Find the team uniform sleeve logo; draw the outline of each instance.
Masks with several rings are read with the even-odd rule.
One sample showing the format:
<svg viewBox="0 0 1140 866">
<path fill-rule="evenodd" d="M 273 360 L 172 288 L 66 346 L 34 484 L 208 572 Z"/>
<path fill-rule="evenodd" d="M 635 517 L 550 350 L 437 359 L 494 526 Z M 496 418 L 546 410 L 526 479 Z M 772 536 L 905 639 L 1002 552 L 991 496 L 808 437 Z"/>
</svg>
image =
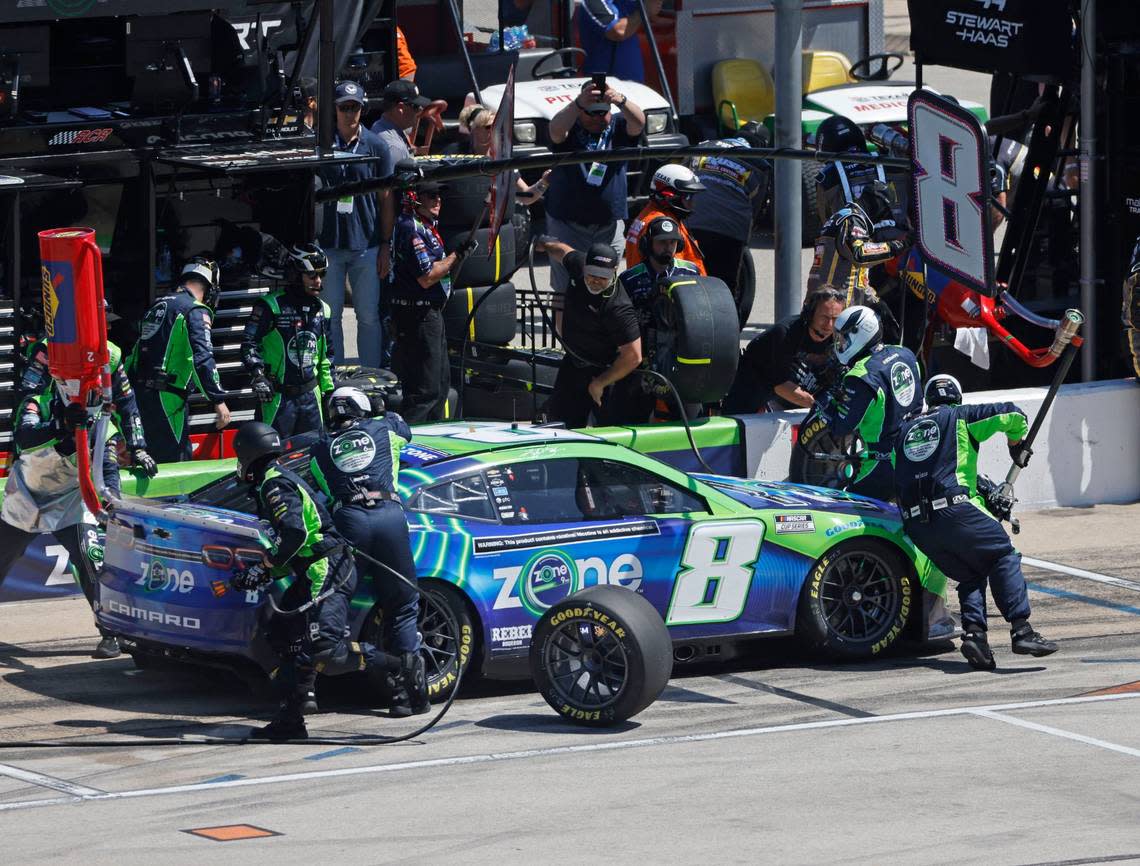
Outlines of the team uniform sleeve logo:
<svg viewBox="0 0 1140 866">
<path fill-rule="evenodd" d="M 341 471 L 345 473 L 353 473 L 361 471 L 371 465 L 377 453 L 376 444 L 370 435 L 363 431 L 353 430 L 336 437 L 331 443 L 329 451 L 333 464 Z"/>
<path fill-rule="evenodd" d="M 910 428 L 904 438 L 902 448 L 903 454 L 908 461 L 915 462 L 920 462 L 925 460 L 933 454 L 940 444 L 940 431 L 936 422 L 931 419 L 923 419 Z"/>
<path fill-rule="evenodd" d="M 908 365 L 900 361 L 892 365 L 890 372 L 890 379 L 892 391 L 895 399 L 901 406 L 908 406 L 913 403 L 916 393 L 916 382 L 913 372 Z"/>
</svg>

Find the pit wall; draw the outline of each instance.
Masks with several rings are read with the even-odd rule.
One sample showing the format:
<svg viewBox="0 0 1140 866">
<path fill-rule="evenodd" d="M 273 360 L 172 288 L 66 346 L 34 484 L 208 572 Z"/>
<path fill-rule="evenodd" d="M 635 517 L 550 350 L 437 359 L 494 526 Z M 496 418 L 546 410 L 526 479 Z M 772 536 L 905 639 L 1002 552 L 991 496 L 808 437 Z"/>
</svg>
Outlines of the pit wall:
<svg viewBox="0 0 1140 866">
<path fill-rule="evenodd" d="M 1033 446 L 1034 456 L 1015 482 L 1019 507 L 1038 509 L 1052 507 L 1128 503 L 1140 499 L 1140 386 L 1135 378 L 1062 386 Z M 805 417 L 806 409 L 741 418 L 747 476 L 778 481 L 787 478 L 794 429 Z M 1028 388 L 966 394 L 966 404 L 1011 401 L 1026 412 L 1032 425 L 1047 392 L 1047 388 Z M 1002 481 L 1011 465 L 1003 438 L 982 445 L 978 472 Z"/>
</svg>

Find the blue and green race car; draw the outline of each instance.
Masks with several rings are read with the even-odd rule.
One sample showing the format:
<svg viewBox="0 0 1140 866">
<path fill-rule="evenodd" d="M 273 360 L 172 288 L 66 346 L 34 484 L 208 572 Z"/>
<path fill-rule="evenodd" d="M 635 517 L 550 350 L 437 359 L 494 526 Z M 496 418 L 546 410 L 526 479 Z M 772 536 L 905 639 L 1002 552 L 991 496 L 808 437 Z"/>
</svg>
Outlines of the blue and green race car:
<svg viewBox="0 0 1140 866">
<path fill-rule="evenodd" d="M 451 615 L 433 615 L 430 605 L 421 623 L 433 700 L 449 694 L 459 673 L 511 679 L 535 673 L 532 641 L 549 662 L 570 663 L 577 695 L 547 693 L 560 685 L 539 682 L 545 697 L 569 719 L 605 721 L 594 713 L 620 690 L 621 668 L 639 648 L 623 645 L 623 617 L 641 615 L 619 603 L 627 591 L 646 600 L 664 621 L 676 663 L 716 659 L 754 638 L 793 634 L 829 654 L 852 658 L 877 656 L 903 637 L 924 641 L 952 636 L 956 625 L 944 606 L 946 578 L 908 541 L 894 505 L 822 488 L 681 471 L 650 455 L 582 431 L 487 422 L 419 426 L 401 454 L 400 494 L 406 509 L 418 580 Z M 234 572 L 258 560 L 268 541 L 246 487 L 231 474 L 157 510 L 126 499 L 110 520 L 99 597 L 98 621 L 115 632 L 142 666 L 158 656 L 271 669 L 277 661 L 263 634 L 272 609 L 263 593 L 234 591 L 228 581 Z M 374 602 L 370 575 L 363 574 L 350 626 L 357 638 L 383 641 L 384 613 Z M 580 601 L 600 592 L 618 601 L 585 632 Z M 286 465 L 307 475 L 307 439 L 290 441 Z M 614 645 L 583 656 L 580 638 L 606 638 Z M 592 681 L 583 666 L 600 665 Z"/>
</svg>

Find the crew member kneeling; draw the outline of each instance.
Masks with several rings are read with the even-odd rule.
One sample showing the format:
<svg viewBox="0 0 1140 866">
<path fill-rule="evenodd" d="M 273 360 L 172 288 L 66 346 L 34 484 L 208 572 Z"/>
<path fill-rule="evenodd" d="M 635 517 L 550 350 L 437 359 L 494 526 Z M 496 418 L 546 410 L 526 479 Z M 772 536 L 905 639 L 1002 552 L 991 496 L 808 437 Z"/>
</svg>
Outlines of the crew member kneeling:
<svg viewBox="0 0 1140 866">
<path fill-rule="evenodd" d="M 987 583 L 1003 617 L 1010 623 L 1013 653 L 1046 656 L 1057 650 L 1057 645 L 1041 636 L 1029 624 L 1030 608 L 1020 557 L 1000 523 L 990 514 L 978 492 L 976 467 L 980 443 L 999 433 L 1005 433 L 1014 462 L 1024 468 L 1031 453 L 1020 445 L 1028 427 L 1024 412 L 1010 402 L 963 406 L 960 385 L 951 375 L 937 375 L 926 384 L 927 412 L 903 424 L 893 454 L 897 495 L 907 534 L 941 571 L 957 581 L 964 634 L 961 651 L 974 669 L 991 670 L 997 666 L 988 642 L 985 592 Z"/>
<path fill-rule="evenodd" d="M 268 565 L 258 564 L 232 578 L 231 585 L 241 591 L 257 590 L 290 573 L 294 579 L 280 600 L 285 610 L 295 610 L 312 601 L 314 605 L 304 614 L 274 617 L 270 625 L 270 639 L 283 658 L 275 678 L 283 700 L 277 714 L 267 726 L 253 730 L 252 737 L 277 741 L 308 738 L 303 713 L 316 711 L 315 682 L 317 674 L 334 675 L 363 670 L 373 675 L 399 669 L 400 661 L 368 644 L 352 642 L 345 636 L 348 616 L 357 581 L 352 553 L 316 495 L 301 478 L 275 460 L 285 451 L 279 433 L 263 422 L 248 422 L 240 428 L 233 442 L 240 478 L 252 486 L 259 516 L 272 525 L 274 545 L 267 553 Z"/>
<path fill-rule="evenodd" d="M 370 398 L 355 387 L 339 387 L 331 394 L 328 407 L 329 429 L 313 447 L 310 464 L 314 480 L 333 504 L 333 522 L 340 533 L 358 550 L 413 582 L 416 574 L 404 510 L 396 491 L 400 447 L 411 440 L 411 432 L 405 421 L 392 411 L 374 418 Z M 419 597 L 411 585 L 370 561 L 358 557 L 357 572 L 371 574 L 374 592 L 387 620 L 391 622 L 391 645 L 386 649 L 400 656 L 404 687 L 392 707 L 392 716 L 406 716 L 425 713 L 430 709 L 418 629 Z"/>
</svg>

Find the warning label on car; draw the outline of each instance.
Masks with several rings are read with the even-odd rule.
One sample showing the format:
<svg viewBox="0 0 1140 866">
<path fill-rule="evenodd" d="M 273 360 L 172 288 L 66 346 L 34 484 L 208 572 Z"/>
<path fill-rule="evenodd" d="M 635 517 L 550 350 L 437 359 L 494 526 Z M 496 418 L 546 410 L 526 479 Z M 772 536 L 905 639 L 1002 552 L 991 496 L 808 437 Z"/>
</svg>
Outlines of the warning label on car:
<svg viewBox="0 0 1140 866">
<path fill-rule="evenodd" d="M 602 541 L 620 538 L 638 537 L 659 535 L 660 531 L 656 522 L 646 520 L 603 525 L 597 525 L 510 536 L 499 536 L 478 538 L 474 540 L 474 555 L 497 553 L 504 551 L 562 545 L 590 541 Z"/>
</svg>

